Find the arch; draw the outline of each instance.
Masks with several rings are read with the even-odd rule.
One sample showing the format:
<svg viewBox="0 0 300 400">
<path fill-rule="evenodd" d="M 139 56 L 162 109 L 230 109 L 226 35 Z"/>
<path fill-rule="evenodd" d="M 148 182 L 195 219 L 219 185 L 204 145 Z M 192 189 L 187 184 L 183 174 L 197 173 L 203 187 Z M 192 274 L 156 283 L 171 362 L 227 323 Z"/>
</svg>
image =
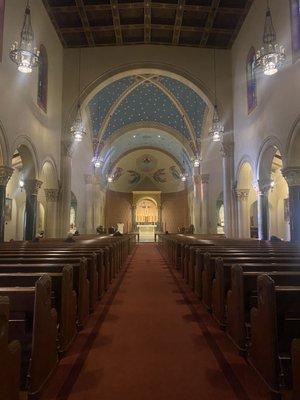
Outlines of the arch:
<svg viewBox="0 0 300 400">
<path fill-rule="evenodd" d="M 287 154 L 285 167 L 291 167 L 300 166 L 300 155 L 299 157 L 300 151 L 300 114 L 294 123 L 290 131 L 286 147 L 286 154 Z"/>
<path fill-rule="evenodd" d="M 46 49 L 44 45 L 40 45 L 39 51 L 40 51 L 39 59 L 38 74 L 38 83 L 37 98 L 37 102 L 39 106 L 43 111 L 47 112 L 47 105 L 48 83 L 48 57 Z"/>
<path fill-rule="evenodd" d="M 253 181 L 253 168 L 251 162 L 248 160 L 243 159 L 242 163 L 240 165 L 238 170 L 237 181 L 237 188 L 240 189 L 249 189 L 252 187 Z"/>
<path fill-rule="evenodd" d="M 145 200 L 148 200 L 154 203 L 157 208 L 158 204 L 157 202 L 153 197 L 149 196 L 145 196 L 143 197 L 142 197 L 138 199 L 136 204 L 138 205 L 141 202 Z"/>
<path fill-rule="evenodd" d="M 20 156 L 22 160 L 23 167 L 26 169 L 24 178 L 37 179 L 39 176 L 40 167 L 39 169 L 39 163 L 36 150 L 30 139 L 26 136 L 21 135 L 17 137 L 11 147 L 10 156 L 11 160 L 16 150 L 20 153 Z"/>
<path fill-rule="evenodd" d="M 46 157 L 43 162 L 42 164 L 42 168 L 40 173 L 41 179 L 43 183 L 43 188 L 46 189 L 58 189 L 59 185 L 58 184 L 58 177 L 56 165 L 54 161 L 50 157 Z"/>
<path fill-rule="evenodd" d="M 252 170 L 253 177 L 254 179 L 255 173 L 255 165 L 253 161 L 250 156 L 249 156 L 245 154 L 245 155 L 242 156 L 237 168 L 236 175 L 236 182 L 238 183 L 241 172 L 243 168 L 244 164 L 249 164 Z"/>
<path fill-rule="evenodd" d="M 286 157 L 284 155 L 282 145 L 278 138 L 274 136 L 269 136 L 263 143 L 260 149 L 256 163 L 256 177 L 257 181 L 261 181 L 268 182 L 270 181 L 271 169 L 272 163 L 275 155 L 278 150 L 282 157 L 283 164 L 285 164 Z"/>
<path fill-rule="evenodd" d="M 11 162 L 9 155 L 9 148 L 7 138 L 7 136 L 3 125 L 0 120 L 0 165 L 4 165 L 8 166 L 12 163 Z"/>
</svg>

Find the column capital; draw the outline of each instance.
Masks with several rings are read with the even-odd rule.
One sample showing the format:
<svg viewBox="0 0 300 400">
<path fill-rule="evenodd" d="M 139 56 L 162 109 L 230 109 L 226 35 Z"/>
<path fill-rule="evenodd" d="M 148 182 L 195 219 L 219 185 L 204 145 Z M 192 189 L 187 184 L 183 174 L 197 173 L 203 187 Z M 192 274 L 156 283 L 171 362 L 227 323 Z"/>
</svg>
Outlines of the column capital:
<svg viewBox="0 0 300 400">
<path fill-rule="evenodd" d="M 269 191 L 271 187 L 271 181 L 272 180 L 268 179 L 257 180 L 257 186 L 259 193 L 259 195 L 264 195 L 268 194 Z"/>
<path fill-rule="evenodd" d="M 56 202 L 58 201 L 59 189 L 44 189 L 45 194 L 47 203 L 48 202 Z"/>
<path fill-rule="evenodd" d="M 204 184 L 208 184 L 209 182 L 209 174 L 201 174 L 201 182 Z"/>
<path fill-rule="evenodd" d="M 9 180 L 13 173 L 14 169 L 10 167 L 6 166 L 0 166 L 0 186 L 6 186 Z"/>
<path fill-rule="evenodd" d="M 300 167 L 289 167 L 287 168 L 286 168 L 281 171 L 289 187 L 296 186 L 300 186 Z"/>
<path fill-rule="evenodd" d="M 24 182 L 24 187 L 27 195 L 37 195 L 38 193 L 38 191 L 41 187 L 43 183 L 42 181 L 35 179 L 26 179 Z"/>
<path fill-rule="evenodd" d="M 234 143 L 230 142 L 231 143 L 226 143 L 222 142 L 221 145 L 221 149 L 220 149 L 222 157 L 227 158 L 233 157 L 234 151 Z"/>
<path fill-rule="evenodd" d="M 235 190 L 236 196 L 239 198 L 237 199 L 243 200 L 247 200 L 247 199 L 249 195 L 249 191 L 251 190 L 247 189 L 237 189 Z"/>
</svg>

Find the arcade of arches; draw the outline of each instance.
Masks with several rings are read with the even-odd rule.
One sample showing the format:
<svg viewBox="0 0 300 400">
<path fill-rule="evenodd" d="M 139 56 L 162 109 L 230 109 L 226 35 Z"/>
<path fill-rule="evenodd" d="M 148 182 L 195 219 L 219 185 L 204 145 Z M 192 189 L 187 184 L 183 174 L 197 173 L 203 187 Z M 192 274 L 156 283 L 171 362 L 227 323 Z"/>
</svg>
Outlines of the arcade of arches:
<svg viewBox="0 0 300 400">
<path fill-rule="evenodd" d="M 155 264 L 162 262 L 148 242 L 154 242 L 158 233 L 178 233 L 212 235 L 218 234 L 231 239 L 260 239 L 300 243 L 300 22 L 298 1 L 271 0 L 271 6 L 277 41 L 285 47 L 285 61 L 277 73 L 269 77 L 256 68 L 255 53 L 261 47 L 264 26 L 265 4 L 262 0 L 242 1 L 160 1 L 155 2 L 30 0 L 35 46 L 41 49 L 40 63 L 31 73 L 22 74 L 9 55 L 11 45 L 19 36 L 26 1 L 12 0 L 0 1 L 0 242 L 32 241 L 43 232 L 43 238 L 66 239 L 72 233 L 87 235 L 102 233 L 139 234 L 141 245 L 137 247 L 137 258 L 144 269 L 143 256 Z M 217 107 L 222 127 L 220 141 L 214 141 L 211 129 Z M 75 140 L 72 129 L 79 116 L 82 120 L 83 132 L 81 140 Z"/>
</svg>

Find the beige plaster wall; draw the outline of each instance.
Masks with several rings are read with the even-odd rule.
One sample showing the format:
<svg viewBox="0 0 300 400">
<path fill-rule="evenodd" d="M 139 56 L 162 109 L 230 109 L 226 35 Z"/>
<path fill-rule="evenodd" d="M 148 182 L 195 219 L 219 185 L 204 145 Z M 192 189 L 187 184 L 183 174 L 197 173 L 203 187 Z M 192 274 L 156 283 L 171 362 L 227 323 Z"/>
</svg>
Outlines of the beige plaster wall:
<svg viewBox="0 0 300 400">
<path fill-rule="evenodd" d="M 18 72 L 16 65 L 9 60 L 9 51 L 13 42 L 19 39 L 25 8 L 25 2 L 18 0 L 8 0 L 5 7 L 3 55 L 0 65 L 0 85 L 1 89 L 0 104 L 0 120 L 5 132 L 8 150 L 8 159 L 18 144 L 22 142 L 30 142 L 34 150 L 38 165 L 40 171 L 45 158 L 50 157 L 54 161 L 59 171 L 60 153 L 61 121 L 62 96 L 63 50 L 41 0 L 31 1 L 32 21 L 35 37 L 35 42 L 38 47 L 41 43 L 46 47 L 48 56 L 48 108 L 46 114 L 37 104 L 37 89 L 38 71 L 34 70 L 32 74 L 26 75 Z"/>
<path fill-rule="evenodd" d="M 296 63 L 292 63 L 291 40 L 291 22 L 289 0 L 272 0 L 271 7 L 274 25 L 277 33 L 277 41 L 285 46 L 287 55 L 287 62 L 283 70 L 274 76 L 268 77 L 257 75 L 257 88 L 258 106 L 249 116 L 247 109 L 246 66 L 247 54 L 252 45 L 256 50 L 261 46 L 262 40 L 266 2 L 259 0 L 254 0 L 253 4 L 243 26 L 232 49 L 233 102 L 234 118 L 235 162 L 236 169 L 242 159 L 248 158 L 255 167 L 254 178 L 258 177 L 258 158 L 261 150 L 270 137 L 274 138 L 269 143 L 277 144 L 285 161 L 289 142 L 289 135 L 293 125 L 299 116 L 300 86 L 300 76 L 299 59 Z"/>
</svg>

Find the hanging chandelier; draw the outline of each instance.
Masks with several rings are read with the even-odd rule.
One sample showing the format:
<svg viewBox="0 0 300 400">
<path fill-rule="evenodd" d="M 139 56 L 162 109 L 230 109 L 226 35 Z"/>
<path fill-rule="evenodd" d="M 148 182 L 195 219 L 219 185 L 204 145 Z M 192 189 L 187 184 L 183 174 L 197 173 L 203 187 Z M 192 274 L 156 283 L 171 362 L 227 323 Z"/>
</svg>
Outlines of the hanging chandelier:
<svg viewBox="0 0 300 400">
<path fill-rule="evenodd" d="M 276 74 L 283 65 L 286 57 L 285 52 L 284 46 L 278 44 L 276 40 L 276 34 L 273 23 L 272 18 L 269 2 L 269 0 L 267 2 L 267 8 L 265 20 L 263 40 L 263 44 L 261 48 L 256 52 L 256 68 L 261 70 L 265 75 L 270 76 Z"/>
<path fill-rule="evenodd" d="M 84 129 L 84 124 L 82 119 L 80 107 L 80 105 L 78 102 L 77 116 L 73 124 L 70 129 L 71 134 L 73 137 L 75 142 L 81 142 L 83 138 L 86 134 L 85 127 Z"/>
<path fill-rule="evenodd" d="M 23 25 L 20 38 L 20 44 L 16 41 L 12 46 L 9 54 L 10 58 L 18 67 L 19 71 L 26 74 L 31 73 L 33 68 L 37 67 L 39 60 L 39 52 L 35 46 L 34 48 L 34 34 L 31 23 L 31 15 L 30 11 L 29 0 L 28 0 L 26 6 Z"/>
<path fill-rule="evenodd" d="M 216 61 L 215 50 L 214 48 L 213 54 L 213 58 L 214 78 L 214 89 L 215 93 L 214 106 L 214 111 L 213 116 L 212 125 L 209 131 L 209 133 L 212 138 L 213 143 L 214 142 L 218 142 L 222 140 L 221 139 L 224 133 L 224 127 L 220 119 L 219 114 L 217 103 L 217 93 L 216 72 Z"/>
<path fill-rule="evenodd" d="M 195 168 L 199 167 L 200 165 L 200 161 L 198 157 L 194 159 L 194 163 L 193 164 Z"/>
<path fill-rule="evenodd" d="M 224 133 L 224 127 L 221 121 L 220 121 L 218 109 L 216 103 L 214 107 L 213 121 L 212 126 L 209 132 L 210 136 L 211 135 L 213 142 L 217 142 L 221 141 L 221 139 Z"/>
</svg>

